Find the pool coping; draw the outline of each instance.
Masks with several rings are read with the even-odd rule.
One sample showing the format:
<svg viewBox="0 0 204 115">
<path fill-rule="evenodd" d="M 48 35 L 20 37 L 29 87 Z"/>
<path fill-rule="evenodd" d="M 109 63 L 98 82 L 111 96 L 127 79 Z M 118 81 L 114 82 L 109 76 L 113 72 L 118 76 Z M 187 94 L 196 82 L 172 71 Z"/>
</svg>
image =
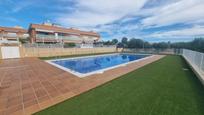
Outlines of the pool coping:
<svg viewBox="0 0 204 115">
<path fill-rule="evenodd" d="M 75 57 L 67 58 L 58 59 L 48 60 L 44 61 L 52 65 L 53 66 L 63 70 L 72 74 L 80 78 L 88 77 L 88 76 L 96 74 L 102 74 L 106 71 L 120 67 L 123 67 L 133 63 L 138 62 L 152 57 L 155 55 L 147 54 L 143 54 L 127 53 L 115 53 L 111 54 L 104 54 L 100 55 L 86 56 Z M 79 59 L 84 58 L 97 57 L 111 55 L 115 55 L 118 54 L 124 54 L 139 55 L 149 55 L 149 56 L 136 60 L 129 62 L 124 63 L 110 67 L 109 67 L 102 69 L 94 71 L 87 73 L 81 73 L 70 69 L 54 63 L 52 61 L 66 60 Z"/>
</svg>

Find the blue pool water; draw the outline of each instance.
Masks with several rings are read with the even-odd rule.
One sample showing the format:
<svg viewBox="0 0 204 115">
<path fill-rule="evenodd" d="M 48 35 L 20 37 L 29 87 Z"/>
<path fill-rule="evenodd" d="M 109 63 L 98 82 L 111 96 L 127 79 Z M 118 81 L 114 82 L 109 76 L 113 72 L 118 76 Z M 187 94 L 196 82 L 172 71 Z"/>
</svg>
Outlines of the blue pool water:
<svg viewBox="0 0 204 115">
<path fill-rule="evenodd" d="M 51 61 L 54 63 L 61 66 L 77 72 L 84 74 L 95 71 L 99 70 L 104 69 L 118 65 L 133 61 L 143 58 L 149 55 L 140 55 L 122 54 L 115 54 L 113 55 L 107 55 L 92 57 L 88 57 L 72 59 L 60 60 Z"/>
</svg>

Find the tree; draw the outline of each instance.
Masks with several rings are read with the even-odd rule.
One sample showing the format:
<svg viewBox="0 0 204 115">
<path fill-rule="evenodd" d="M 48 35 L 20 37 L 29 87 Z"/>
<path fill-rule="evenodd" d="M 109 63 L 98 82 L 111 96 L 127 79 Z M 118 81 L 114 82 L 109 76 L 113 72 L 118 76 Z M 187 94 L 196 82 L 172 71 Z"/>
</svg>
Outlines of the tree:
<svg viewBox="0 0 204 115">
<path fill-rule="evenodd" d="M 118 42 L 118 40 L 116 39 L 114 39 L 110 42 L 112 42 L 112 45 L 116 45 Z"/>
<path fill-rule="evenodd" d="M 141 40 L 142 39 L 137 39 L 133 38 L 128 41 L 128 38 L 124 37 L 123 37 L 121 41 L 120 43 L 119 41 L 119 44 L 117 39 L 112 39 L 114 40 L 104 42 L 104 45 L 113 45 L 117 44 L 117 47 L 130 48 L 150 48 L 161 49 L 161 50 L 169 48 L 184 49 L 188 49 L 197 51 L 202 52 L 204 52 L 204 38 L 196 38 L 192 41 L 188 42 L 183 42 L 171 43 L 170 41 L 166 42 L 151 43 L 151 45 L 149 42 Z"/>
<path fill-rule="evenodd" d="M 188 49 L 196 50 L 197 51 L 204 52 L 204 39 L 202 38 L 198 38 L 194 39 L 191 43 L 190 41 L 189 46 L 192 46 Z"/>
<path fill-rule="evenodd" d="M 29 37 L 25 38 L 19 38 L 19 42 L 22 44 L 28 43 L 29 41 Z"/>
<path fill-rule="evenodd" d="M 167 49 L 169 45 L 167 44 L 169 43 L 164 42 L 160 42 L 158 43 L 153 43 L 153 48 L 158 49 Z"/>
<path fill-rule="evenodd" d="M 133 38 L 129 40 L 128 45 L 129 48 L 143 48 L 144 43 L 143 40 L 139 39 L 137 39 Z"/>
<path fill-rule="evenodd" d="M 124 37 L 123 37 L 121 41 L 121 42 L 125 48 L 126 47 L 127 47 L 128 42 L 128 38 Z"/>
<path fill-rule="evenodd" d="M 188 42 L 182 42 L 172 43 L 171 46 L 172 48 L 185 49 L 196 50 L 194 51 L 204 52 L 204 38 L 196 38 L 192 41 Z"/>
<path fill-rule="evenodd" d="M 111 41 L 107 40 L 109 41 L 104 42 L 104 45 L 112 45 Z"/>
<path fill-rule="evenodd" d="M 117 48 L 124 48 L 124 47 L 123 43 L 119 42 L 117 45 Z"/>
<path fill-rule="evenodd" d="M 149 42 L 145 41 L 147 42 L 144 42 L 144 48 L 152 48 L 152 46 Z"/>
<path fill-rule="evenodd" d="M 76 44 L 74 43 L 64 43 L 64 48 L 71 48 L 76 46 Z"/>
</svg>

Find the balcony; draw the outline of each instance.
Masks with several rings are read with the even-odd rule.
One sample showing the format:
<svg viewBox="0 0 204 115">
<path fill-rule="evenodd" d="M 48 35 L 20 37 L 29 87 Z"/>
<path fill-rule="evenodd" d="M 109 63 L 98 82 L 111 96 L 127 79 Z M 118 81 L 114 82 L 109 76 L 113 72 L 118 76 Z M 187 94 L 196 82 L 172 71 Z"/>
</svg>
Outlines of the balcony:
<svg viewBox="0 0 204 115">
<path fill-rule="evenodd" d="M 14 40 L 1 39 L 3 40 L 0 39 L 0 44 L 16 44 L 20 43 L 16 40 L 12 41 Z"/>
<path fill-rule="evenodd" d="M 15 34 L 0 34 L 0 37 L 9 38 L 14 38 L 19 37 Z"/>
<path fill-rule="evenodd" d="M 58 40 L 57 38 L 56 40 L 54 35 L 46 35 L 40 34 L 36 34 L 36 42 L 44 42 L 42 43 L 47 42 L 61 42 Z"/>
<path fill-rule="evenodd" d="M 53 35 L 46 35 L 40 34 L 36 34 L 36 38 L 39 39 L 55 39 L 55 36 Z"/>
<path fill-rule="evenodd" d="M 69 41 L 82 41 L 82 39 L 80 37 L 76 36 L 58 36 L 59 39 L 61 39 Z"/>
<path fill-rule="evenodd" d="M 11 39 L 24 38 L 22 39 L 29 37 L 29 35 L 27 34 L 20 35 L 14 34 L 0 34 L 0 38 L 4 38 Z"/>
<path fill-rule="evenodd" d="M 44 42 L 49 41 L 58 41 L 59 42 L 63 40 L 64 41 L 82 41 L 82 39 L 80 37 L 76 36 L 60 36 L 50 35 L 36 34 L 36 36 L 37 40 L 42 41 L 46 41 Z"/>
</svg>

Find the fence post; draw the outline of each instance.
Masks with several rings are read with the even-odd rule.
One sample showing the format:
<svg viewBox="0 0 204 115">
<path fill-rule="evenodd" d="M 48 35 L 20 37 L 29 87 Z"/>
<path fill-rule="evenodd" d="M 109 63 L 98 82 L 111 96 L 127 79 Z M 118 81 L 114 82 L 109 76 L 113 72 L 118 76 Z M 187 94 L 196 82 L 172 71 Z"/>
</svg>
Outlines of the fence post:
<svg viewBox="0 0 204 115">
<path fill-rule="evenodd" d="M 37 43 L 37 57 L 39 57 L 39 48 Z"/>
<path fill-rule="evenodd" d="M 193 57 L 193 64 L 196 65 L 196 52 L 193 51 L 194 56 Z"/>
<path fill-rule="evenodd" d="M 202 54 L 201 62 L 200 66 L 200 70 L 202 73 L 202 67 L 204 56 L 204 54 Z"/>
<path fill-rule="evenodd" d="M 48 45 L 49 57 L 51 57 L 51 48 L 50 44 Z"/>
</svg>

